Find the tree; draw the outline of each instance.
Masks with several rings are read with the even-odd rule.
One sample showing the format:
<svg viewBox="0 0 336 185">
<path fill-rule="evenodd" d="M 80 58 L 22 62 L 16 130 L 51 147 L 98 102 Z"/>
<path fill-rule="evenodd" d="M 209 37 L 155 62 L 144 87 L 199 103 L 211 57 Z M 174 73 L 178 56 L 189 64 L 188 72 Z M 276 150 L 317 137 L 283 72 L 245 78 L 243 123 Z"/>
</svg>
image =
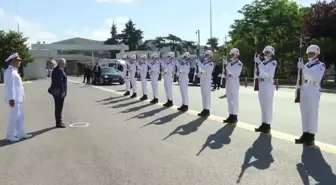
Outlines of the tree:
<svg viewBox="0 0 336 185">
<path fill-rule="evenodd" d="M 171 50 L 176 52 L 175 53 L 175 55 L 178 50 L 181 54 L 183 52 L 182 43 L 182 39 L 179 37 L 175 35 L 171 34 L 170 34 L 167 36 L 163 38 L 168 41 L 167 45 L 170 46 Z"/>
<path fill-rule="evenodd" d="M 241 51 L 243 59 L 246 52 L 249 55 L 257 50 L 258 54 L 266 45 L 270 45 L 275 48 L 278 62 L 278 69 L 277 76 L 285 75 L 285 66 L 290 66 L 290 70 L 296 70 L 296 65 L 298 54 L 298 49 L 300 37 L 300 29 L 303 19 L 302 19 L 306 9 L 298 6 L 298 4 L 292 1 L 286 0 L 256 0 L 249 4 L 245 5 L 239 12 L 243 15 L 243 19 L 237 19 L 231 27 L 230 36 L 233 41 L 233 45 L 239 49 L 235 44 L 242 43 L 248 46 L 245 48 L 251 48 L 255 51 Z M 253 55 L 246 61 L 243 61 L 245 66 L 250 66 Z M 258 39 L 257 45 L 254 43 L 254 39 L 255 35 Z M 253 67 L 249 70 L 253 71 Z"/>
<path fill-rule="evenodd" d="M 186 51 L 190 52 L 192 50 L 197 49 L 197 46 L 196 46 L 194 41 L 187 41 L 183 40 L 181 44 L 182 44 L 182 46 Z"/>
<path fill-rule="evenodd" d="M 166 45 L 165 40 L 163 37 L 156 37 L 154 40 L 154 44 L 156 48 L 158 48 L 159 51 Z"/>
<path fill-rule="evenodd" d="M 4 32 L 5 31 L 0 31 L 0 68 L 5 68 L 8 66 L 5 62 L 6 58 L 10 55 L 14 53 L 19 53 L 19 54 L 22 59 L 22 64 L 21 70 L 23 69 L 22 67 L 26 66 L 29 63 L 33 62 L 34 58 L 29 54 L 29 48 L 27 44 L 27 42 L 28 38 L 25 38 L 22 33 L 18 33 L 14 31 Z M 0 69 L 0 74 L 2 78 L 3 76 L 2 71 Z"/>
<path fill-rule="evenodd" d="M 117 31 L 117 27 L 115 23 L 113 22 L 112 26 L 111 27 L 111 32 L 110 30 L 111 37 L 107 39 L 104 43 L 106 45 L 117 45 L 119 44 L 119 40 Z M 112 58 L 116 58 L 116 54 L 119 52 L 117 51 L 110 50 L 109 53 L 110 53 L 110 57 Z"/>
<path fill-rule="evenodd" d="M 154 40 L 149 39 L 151 40 L 146 40 L 141 44 L 138 46 L 138 50 L 146 51 L 151 50 L 153 49 L 148 45 L 154 41 Z"/>
<path fill-rule="evenodd" d="M 129 50 L 136 50 L 140 44 L 140 43 L 143 38 L 143 31 L 140 29 L 136 29 L 136 26 L 131 19 L 125 24 L 125 29 L 121 31 L 123 32 L 117 37 L 119 37 L 121 38 L 121 42 L 129 46 Z"/>
<path fill-rule="evenodd" d="M 218 41 L 219 39 L 215 37 L 211 37 L 213 38 L 209 38 L 206 44 L 210 46 L 211 50 L 214 51 L 218 49 L 218 43 L 219 45 Z"/>
<path fill-rule="evenodd" d="M 313 44 L 318 44 L 321 48 L 321 59 L 326 63 L 327 67 L 329 67 L 334 64 L 335 64 L 336 60 L 336 56 L 334 54 L 336 51 L 336 23 L 335 25 L 336 19 L 336 1 L 329 3 L 325 2 L 318 2 L 309 9 L 304 17 L 304 20 L 302 25 L 301 30 L 306 42 L 310 42 Z"/>
</svg>

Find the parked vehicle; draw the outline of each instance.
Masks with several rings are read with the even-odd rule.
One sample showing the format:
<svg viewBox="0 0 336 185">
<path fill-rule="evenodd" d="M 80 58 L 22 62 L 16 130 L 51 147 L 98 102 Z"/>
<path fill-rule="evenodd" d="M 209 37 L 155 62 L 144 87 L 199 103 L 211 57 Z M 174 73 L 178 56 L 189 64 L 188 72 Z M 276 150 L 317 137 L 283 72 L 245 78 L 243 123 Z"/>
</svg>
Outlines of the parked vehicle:
<svg viewBox="0 0 336 185">
<path fill-rule="evenodd" d="M 113 67 L 102 67 L 101 70 L 102 73 L 99 79 L 99 84 L 102 85 L 116 83 L 120 83 L 118 84 L 123 85 L 125 82 L 123 77 L 122 72 Z"/>
</svg>

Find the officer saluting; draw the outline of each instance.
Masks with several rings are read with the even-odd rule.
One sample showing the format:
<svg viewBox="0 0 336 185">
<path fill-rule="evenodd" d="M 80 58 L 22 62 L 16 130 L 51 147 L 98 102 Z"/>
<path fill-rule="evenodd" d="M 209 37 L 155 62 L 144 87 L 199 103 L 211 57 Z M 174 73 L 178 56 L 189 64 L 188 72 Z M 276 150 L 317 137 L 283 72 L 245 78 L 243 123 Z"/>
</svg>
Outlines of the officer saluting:
<svg viewBox="0 0 336 185">
<path fill-rule="evenodd" d="M 187 111 L 188 109 L 188 89 L 189 79 L 190 63 L 190 54 L 189 52 L 185 52 L 183 55 L 183 61 L 180 63 L 177 62 L 176 64 L 179 70 L 179 79 L 178 77 L 179 83 L 180 91 L 182 99 L 182 106 L 177 109 L 180 111 Z"/>
<path fill-rule="evenodd" d="M 273 113 L 273 100 L 275 87 L 274 84 L 274 76 L 277 64 L 277 62 L 273 59 L 273 55 L 275 55 L 274 47 L 270 46 L 266 46 L 263 51 L 265 61 L 260 60 L 259 56 L 255 56 L 254 61 L 259 69 L 259 88 L 258 95 L 261 109 L 262 125 L 255 129 L 255 133 L 256 132 L 270 133 Z"/>
<path fill-rule="evenodd" d="M 319 61 L 318 57 L 320 53 L 320 48 L 316 45 L 310 45 L 307 49 L 306 53 L 308 54 L 308 62 L 304 65 L 303 59 L 299 59 L 298 68 L 302 70 L 303 78 L 303 82 L 301 86 L 300 106 L 302 123 L 302 130 L 303 134 L 300 138 L 295 140 L 295 144 L 300 144 L 313 145 L 318 128 L 318 113 L 320 97 L 320 84 L 325 71 L 325 64 Z"/>
<path fill-rule="evenodd" d="M 203 108 L 202 112 L 201 112 L 197 115 L 203 117 L 207 117 L 210 115 L 211 99 L 211 93 L 212 77 L 212 73 L 214 68 L 214 64 L 212 61 L 213 53 L 211 50 L 207 50 L 205 53 L 205 60 L 202 64 L 199 60 L 198 62 L 200 79 L 200 85 L 202 98 Z"/>
<path fill-rule="evenodd" d="M 224 119 L 224 123 L 234 124 L 238 122 L 237 113 L 238 115 L 239 103 L 239 92 L 240 84 L 239 77 L 241 73 L 242 69 L 242 63 L 238 58 L 240 54 L 239 50 L 237 48 L 233 48 L 230 52 L 230 60 L 229 64 L 225 56 L 223 61 L 224 65 L 222 66 L 227 66 L 226 69 L 226 92 L 228 107 L 229 112 L 229 116 L 225 121 Z"/>
<path fill-rule="evenodd" d="M 32 135 L 25 132 L 24 125 L 24 89 L 23 85 L 22 80 L 18 72 L 18 69 L 21 63 L 22 59 L 20 58 L 18 53 L 16 53 L 11 55 L 4 61 L 8 63 L 8 67 L 4 74 L 5 96 L 5 103 L 9 103 L 9 123 L 7 131 L 7 140 L 12 142 L 16 142 L 20 140 L 20 139 L 24 139 L 32 137 Z M 14 135 L 16 131 L 17 135 Z"/>
</svg>

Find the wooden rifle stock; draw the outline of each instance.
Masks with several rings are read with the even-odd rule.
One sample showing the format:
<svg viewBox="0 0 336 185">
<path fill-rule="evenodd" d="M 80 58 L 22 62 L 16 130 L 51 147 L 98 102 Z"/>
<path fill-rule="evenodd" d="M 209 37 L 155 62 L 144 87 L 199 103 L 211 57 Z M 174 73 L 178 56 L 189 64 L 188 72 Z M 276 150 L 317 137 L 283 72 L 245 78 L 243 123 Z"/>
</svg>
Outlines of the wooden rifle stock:
<svg viewBox="0 0 336 185">
<path fill-rule="evenodd" d="M 297 87 L 296 92 L 295 103 L 300 103 L 301 96 L 301 92 L 302 78 L 302 71 L 300 68 L 298 72 L 298 78 L 297 76 L 298 80 L 297 82 L 298 88 Z"/>
</svg>

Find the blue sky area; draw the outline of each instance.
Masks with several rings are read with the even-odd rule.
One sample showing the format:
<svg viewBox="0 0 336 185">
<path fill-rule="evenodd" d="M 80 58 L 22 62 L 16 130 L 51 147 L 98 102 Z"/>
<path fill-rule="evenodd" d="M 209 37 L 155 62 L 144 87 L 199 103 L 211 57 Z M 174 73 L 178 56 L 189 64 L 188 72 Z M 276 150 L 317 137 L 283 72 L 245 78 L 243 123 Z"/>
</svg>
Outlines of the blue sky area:
<svg viewBox="0 0 336 185">
<path fill-rule="evenodd" d="M 32 43 L 39 41 L 44 41 L 48 43 L 73 37 L 81 37 L 99 40 L 104 40 L 109 37 L 109 30 L 114 20 L 118 26 L 119 30 L 123 28 L 126 21 L 130 18 L 135 22 L 137 27 L 143 30 L 145 39 L 155 38 L 157 36 L 165 36 L 170 33 L 178 36 L 186 40 L 197 41 L 196 30 L 200 28 L 201 34 L 201 44 L 205 44 L 210 35 L 210 17 L 209 8 L 210 0 L 166 0 L 164 1 L 144 0 L 43 0 L 0 0 L 0 29 L 10 29 L 17 30 L 17 20 L 19 20 L 20 31 L 30 38 L 29 42 Z M 226 34 L 227 34 L 234 19 L 241 17 L 237 12 L 243 5 L 253 0 L 237 0 L 233 1 L 223 0 L 212 0 L 213 20 L 213 36 L 219 38 L 222 43 Z M 315 0 L 295 0 L 303 5 L 308 5 L 317 1 Z M 19 11 L 17 15 L 17 3 Z"/>
</svg>

